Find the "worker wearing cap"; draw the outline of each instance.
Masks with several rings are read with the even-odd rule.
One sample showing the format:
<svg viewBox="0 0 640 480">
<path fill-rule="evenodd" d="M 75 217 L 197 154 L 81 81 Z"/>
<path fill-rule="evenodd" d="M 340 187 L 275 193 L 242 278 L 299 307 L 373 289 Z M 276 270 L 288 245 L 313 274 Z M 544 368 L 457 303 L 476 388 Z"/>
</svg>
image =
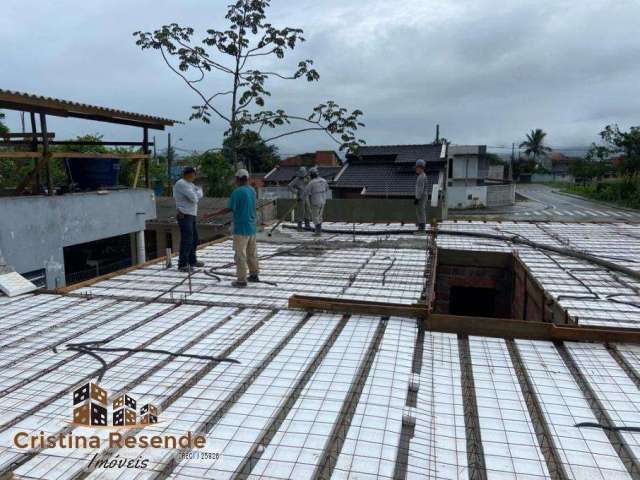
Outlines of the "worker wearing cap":
<svg viewBox="0 0 640 480">
<path fill-rule="evenodd" d="M 415 190 L 414 204 L 416 207 L 416 211 L 418 232 L 421 233 L 426 231 L 427 203 L 428 197 L 428 191 L 427 178 L 425 172 L 425 161 L 421 159 L 417 159 L 415 166 L 415 170 L 417 175 Z"/>
<path fill-rule="evenodd" d="M 183 170 L 183 178 L 176 182 L 173 189 L 173 195 L 176 205 L 176 216 L 180 231 L 180 245 L 178 267 L 180 271 L 187 272 L 196 267 L 202 267 L 205 263 L 197 261 L 196 255 L 196 251 L 198 243 L 197 221 L 197 209 L 199 200 L 203 197 L 202 189 L 194 184 L 196 176 L 196 170 L 192 167 L 185 167 Z"/>
<path fill-rule="evenodd" d="M 321 235 L 321 229 L 323 218 L 323 213 L 326 200 L 326 194 L 329 190 L 327 181 L 323 178 L 319 176 L 319 172 L 317 167 L 313 167 L 308 171 L 311 178 L 305 189 L 305 198 L 308 199 L 311 209 L 311 216 L 314 223 L 315 230 L 314 235 L 319 236 Z"/>
<path fill-rule="evenodd" d="M 307 197 L 306 199 L 304 192 L 308 183 L 306 179 L 307 175 L 307 169 L 303 166 L 298 169 L 295 177 L 288 185 L 288 190 L 295 195 L 296 201 L 296 217 L 298 230 L 302 230 L 302 223 L 304 219 L 305 228 L 310 228 L 310 223 L 309 216 L 310 210 Z"/>
<path fill-rule="evenodd" d="M 256 232 L 256 211 L 257 195 L 253 187 L 249 185 L 249 174 L 247 170 L 241 169 L 235 174 L 236 187 L 229 199 L 227 207 L 210 215 L 215 216 L 231 212 L 233 213 L 233 245 L 235 257 L 237 280 L 232 282 L 233 287 L 246 287 L 248 282 L 259 282 L 259 265 L 257 257 Z"/>
</svg>

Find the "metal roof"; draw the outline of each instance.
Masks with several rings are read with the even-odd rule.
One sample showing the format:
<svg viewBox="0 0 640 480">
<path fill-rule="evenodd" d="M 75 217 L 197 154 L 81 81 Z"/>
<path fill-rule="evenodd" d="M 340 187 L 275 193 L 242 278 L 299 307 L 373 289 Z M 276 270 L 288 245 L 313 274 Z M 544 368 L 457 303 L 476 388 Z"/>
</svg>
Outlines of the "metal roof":
<svg viewBox="0 0 640 480">
<path fill-rule="evenodd" d="M 518 340 L 419 331 L 414 319 L 316 313 L 286 308 L 291 293 L 414 304 L 421 296 L 427 251 L 400 245 L 402 239 L 414 238 L 412 225 L 358 224 L 355 228 L 382 233 L 352 236 L 352 224 L 322 224 L 346 233 L 330 238 L 339 244 L 329 252 L 318 251 L 309 233 L 290 233 L 286 244 L 261 242 L 262 276 L 266 282 L 241 290 L 232 288 L 224 275 L 219 281 L 201 272 L 193 275 L 190 287 L 181 273 L 156 263 L 104 280 L 67 295 L 42 294 L 0 299 L 0 475 L 11 472 L 14 478 L 49 479 L 85 478 L 169 478 L 173 479 L 234 478 L 304 479 L 308 478 L 413 479 L 521 478 L 626 479 L 635 477 L 640 460 L 639 436 L 633 430 L 640 415 L 638 380 L 640 346 Z M 207 437 L 207 451 L 223 454 L 220 461 L 178 456 L 176 450 L 159 448 L 115 449 L 16 449 L 11 441 L 15 432 L 78 432 L 106 437 L 107 430 L 69 425 L 73 389 L 96 376 L 102 365 L 94 358 L 65 348 L 65 344 L 105 340 L 104 347 L 167 350 L 194 356 L 174 357 L 142 351 L 99 352 L 108 367 L 100 384 L 112 394 L 126 389 L 133 398 L 160 406 L 160 423 L 129 431 L 132 436 L 199 432 Z M 548 291 L 575 315 L 592 323 L 640 326 L 638 300 L 637 283 L 589 265 L 518 246 L 518 254 Z M 640 263 L 640 225 L 547 223 L 443 222 L 440 229 L 521 235 L 552 244 L 569 244 L 581 250 L 607 257 L 637 270 Z M 510 251 L 515 247 L 505 242 L 441 234 L 436 238 L 440 246 L 479 252 Z M 233 249 L 231 240 L 201 248 L 198 258 L 222 273 L 233 274 Z M 95 454 L 149 459 L 145 469 L 87 469 Z M 197 356 L 224 356 L 240 363 L 215 362 Z M 627 296 L 624 304 L 611 294 L 612 288 Z M 396 246 L 384 246 L 384 239 L 394 240 Z M 568 292 L 582 300 L 562 298 Z"/>
<path fill-rule="evenodd" d="M 357 155 L 348 154 L 348 160 L 353 163 L 358 162 L 392 162 L 398 164 L 415 164 L 416 160 L 421 159 L 428 163 L 439 162 L 444 162 L 446 158 L 442 154 L 444 149 L 446 149 L 446 144 L 416 144 L 414 145 L 393 145 L 371 146 L 363 146 L 358 149 Z"/>
<path fill-rule="evenodd" d="M 166 118 L 129 112 L 117 109 L 103 107 L 38 95 L 0 89 L 0 109 L 8 109 L 33 112 L 65 117 L 73 117 L 112 123 L 117 123 L 162 130 L 166 126 L 172 126 L 180 122 Z"/>
</svg>

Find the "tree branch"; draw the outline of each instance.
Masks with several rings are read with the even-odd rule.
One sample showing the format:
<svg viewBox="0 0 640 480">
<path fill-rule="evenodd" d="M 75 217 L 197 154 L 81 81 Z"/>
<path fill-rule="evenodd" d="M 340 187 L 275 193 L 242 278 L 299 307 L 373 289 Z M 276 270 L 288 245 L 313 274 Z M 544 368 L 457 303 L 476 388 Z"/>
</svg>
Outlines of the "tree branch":
<svg viewBox="0 0 640 480">
<path fill-rule="evenodd" d="M 160 50 L 163 58 L 165 62 L 172 71 L 182 79 L 203 101 L 208 107 L 212 110 L 221 118 L 230 124 L 230 120 L 213 106 L 202 93 L 201 91 L 194 87 L 190 80 L 173 66 L 169 61 L 165 53 L 163 48 L 161 46 Z"/>
</svg>

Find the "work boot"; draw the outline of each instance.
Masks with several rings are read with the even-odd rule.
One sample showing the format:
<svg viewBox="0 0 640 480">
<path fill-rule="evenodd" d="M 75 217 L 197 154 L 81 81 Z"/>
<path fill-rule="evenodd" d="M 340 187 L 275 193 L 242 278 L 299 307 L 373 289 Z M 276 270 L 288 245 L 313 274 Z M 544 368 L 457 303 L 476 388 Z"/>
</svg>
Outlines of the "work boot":
<svg viewBox="0 0 640 480">
<path fill-rule="evenodd" d="M 305 229 L 310 230 L 311 228 L 310 222 L 307 218 L 304 222 L 304 225 Z"/>
<path fill-rule="evenodd" d="M 196 261 L 196 263 L 190 266 L 193 267 L 200 267 L 200 268 L 205 266 L 205 263 L 201 261 Z"/>
<path fill-rule="evenodd" d="M 297 229 L 298 231 L 302 231 L 303 230 L 302 223 L 300 220 L 298 223 L 297 221 Z"/>
<path fill-rule="evenodd" d="M 252 283 L 256 283 L 260 282 L 260 280 L 258 274 L 250 274 L 247 280 L 247 281 Z"/>
<path fill-rule="evenodd" d="M 239 288 L 243 288 L 247 287 L 247 282 L 245 281 L 240 280 L 236 280 L 231 283 L 231 286 Z"/>
<path fill-rule="evenodd" d="M 426 224 L 418 224 L 418 228 L 417 232 L 414 233 L 417 235 L 425 235 L 426 233 Z"/>
<path fill-rule="evenodd" d="M 321 224 L 317 224 L 316 226 L 315 224 L 315 230 L 313 235 L 316 236 L 321 236 Z"/>
</svg>

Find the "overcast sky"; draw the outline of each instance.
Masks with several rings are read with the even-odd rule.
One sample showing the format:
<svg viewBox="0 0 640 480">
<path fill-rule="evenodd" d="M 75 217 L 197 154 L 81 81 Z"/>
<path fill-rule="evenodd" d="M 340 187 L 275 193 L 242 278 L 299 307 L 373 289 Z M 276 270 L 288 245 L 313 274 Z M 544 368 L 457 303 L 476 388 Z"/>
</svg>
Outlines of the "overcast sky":
<svg viewBox="0 0 640 480">
<path fill-rule="evenodd" d="M 301 59 L 312 58 L 321 76 L 320 83 L 272 82 L 268 108 L 284 108 L 290 113 L 307 114 L 316 103 L 332 98 L 344 106 L 364 110 L 366 127 L 361 134 L 368 144 L 432 142 L 437 122 L 444 136 L 456 144 L 475 143 L 499 146 L 521 141 L 530 128 L 544 128 L 551 146 L 566 147 L 589 145 L 606 124 L 640 125 L 640 2 L 636 0 L 514 0 L 510 2 L 491 0 L 294 0 L 273 0 L 269 21 L 277 26 L 303 27 L 308 41 L 289 55 L 288 62 L 271 65 L 281 71 Z M 0 87 L 183 120 L 186 124 L 171 130 L 181 149 L 203 149 L 220 146 L 224 124 L 207 125 L 187 119 L 197 99 L 166 67 L 157 52 L 140 51 L 131 35 L 136 29 L 151 30 L 170 22 L 190 25 L 202 33 L 208 26 L 223 27 L 227 0 L 4 0 L 0 24 L 1 64 Z M 50 120 L 58 138 L 88 133 L 102 133 L 108 139 L 138 139 L 139 129 L 63 119 Z M 277 143 L 283 154 L 335 148 L 325 135 L 312 133 L 288 137 Z M 6 111 L 11 129 L 20 130 L 18 113 Z M 219 75 L 208 84 L 212 92 L 225 83 Z M 157 131 L 158 146 L 164 148 L 167 135 Z"/>
</svg>

